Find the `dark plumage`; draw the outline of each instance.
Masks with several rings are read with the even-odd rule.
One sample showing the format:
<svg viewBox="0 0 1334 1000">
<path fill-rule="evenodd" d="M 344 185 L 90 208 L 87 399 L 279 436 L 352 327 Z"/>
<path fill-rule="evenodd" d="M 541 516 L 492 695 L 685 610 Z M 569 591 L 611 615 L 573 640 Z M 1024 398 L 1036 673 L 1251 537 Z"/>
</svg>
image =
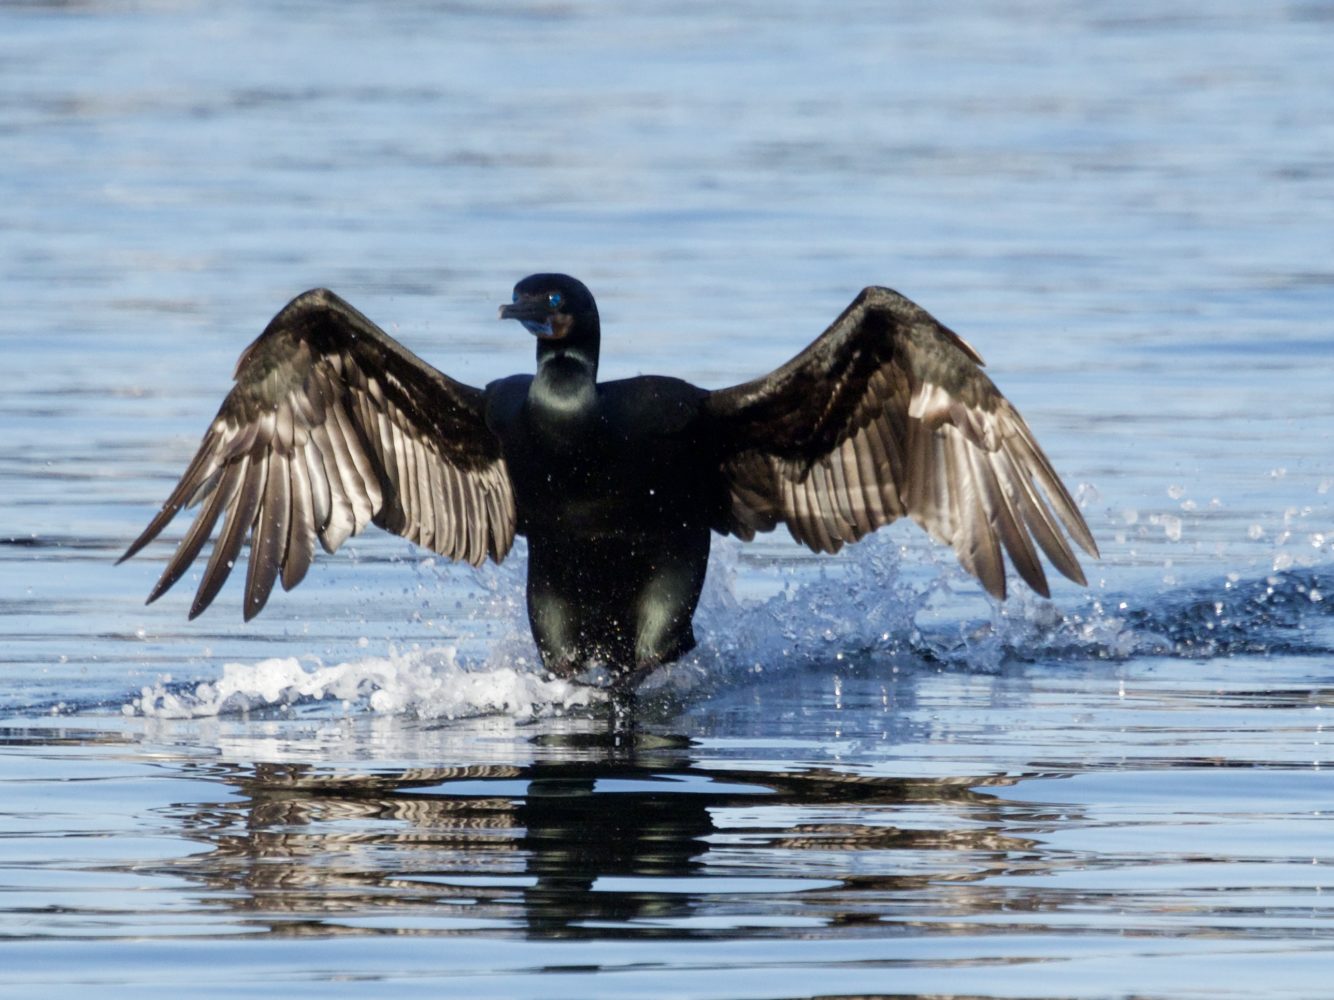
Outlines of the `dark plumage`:
<svg viewBox="0 0 1334 1000">
<path fill-rule="evenodd" d="M 867 287 L 814 343 L 769 376 L 711 392 L 677 379 L 651 376 L 597 383 L 600 325 L 595 301 L 583 284 L 568 276 L 542 273 L 521 280 L 500 316 L 520 320 L 537 338 L 537 375 L 512 375 L 480 390 L 451 380 L 411 353 L 327 289 L 303 293 L 283 308 L 239 359 L 232 388 L 187 470 L 161 510 L 121 559 L 135 555 L 185 506 L 203 505 L 148 599 L 153 602 L 184 574 L 221 518 L 223 523 L 189 614 L 194 618 L 212 602 L 250 535 L 244 617 L 259 613 L 278 578 L 288 590 L 303 579 L 319 542 L 329 553 L 371 522 L 441 554 L 476 564 L 505 557 L 517 533 L 529 540 L 529 621 L 546 667 L 566 676 L 598 661 L 627 673 L 677 658 L 695 645 L 692 626 L 713 530 L 747 540 L 784 522 L 797 542 L 830 553 L 905 514 L 956 551 L 962 564 L 998 599 L 1007 591 L 1003 551 L 1032 590 L 1049 593 L 1038 549 L 1069 579 L 1085 582 L 1066 535 L 1094 557 L 1097 547 L 1079 511 L 1019 415 L 981 370 L 977 352 L 914 303 L 887 288 Z"/>
</svg>

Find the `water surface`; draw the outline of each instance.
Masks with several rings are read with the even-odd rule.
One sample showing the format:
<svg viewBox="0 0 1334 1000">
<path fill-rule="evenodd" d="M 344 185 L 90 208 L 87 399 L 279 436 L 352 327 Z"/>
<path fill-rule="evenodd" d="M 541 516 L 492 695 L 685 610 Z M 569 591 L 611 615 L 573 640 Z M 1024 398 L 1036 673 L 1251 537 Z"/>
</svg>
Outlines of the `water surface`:
<svg viewBox="0 0 1334 1000">
<path fill-rule="evenodd" d="M 0 558 L 0 997 L 83 990 L 100 997 L 321 995 L 773 998 L 802 996 L 1115 997 L 1325 996 L 1334 966 L 1327 716 L 1334 698 L 1331 544 L 1334 170 L 1332 21 L 1320 3 L 1068 4 L 1000 2 L 951 11 L 914 4 L 606 4 L 0 5 L 0 263 L 6 302 L 0 340 L 14 376 L 0 404 L 0 469 L 9 505 Z M 1019 594 L 998 608 L 915 528 L 899 525 L 831 560 L 809 558 L 784 537 L 716 546 L 694 657 L 655 676 L 633 720 L 611 718 L 594 693 L 540 677 L 522 614 L 522 551 L 498 568 L 453 567 L 383 533 L 359 537 L 244 627 L 235 584 L 196 622 L 186 622 L 189 585 L 144 608 L 167 546 L 112 567 L 178 476 L 225 391 L 236 354 L 291 295 L 329 285 L 424 356 L 473 385 L 531 366 L 531 340 L 491 317 L 517 277 L 549 268 L 580 275 L 600 299 L 607 378 L 653 370 L 720 387 L 774 368 L 802 347 L 867 283 L 896 286 L 976 344 L 1077 495 L 1103 550 L 1086 590 L 1060 582 L 1050 603 Z"/>
</svg>

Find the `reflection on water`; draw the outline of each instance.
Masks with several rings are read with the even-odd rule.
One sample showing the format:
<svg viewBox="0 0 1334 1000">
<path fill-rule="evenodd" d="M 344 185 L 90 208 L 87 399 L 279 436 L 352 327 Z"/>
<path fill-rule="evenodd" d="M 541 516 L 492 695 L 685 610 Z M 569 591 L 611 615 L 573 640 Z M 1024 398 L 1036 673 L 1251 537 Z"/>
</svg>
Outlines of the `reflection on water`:
<svg viewBox="0 0 1334 1000">
<path fill-rule="evenodd" d="M 33 722 L 7 730 L 0 741 L 0 787 L 8 810 L 0 826 L 0 937 L 26 942 L 35 963 L 65 943 L 189 940 L 237 968 L 235 988 L 264 993 L 270 949 L 344 943 L 293 976 L 324 984 L 333 974 L 456 983 L 494 976 L 498 995 L 550 996 L 539 969 L 570 975 L 569 995 L 618 995 L 599 975 L 669 975 L 678 983 L 702 965 L 766 972 L 764 995 L 911 993 L 1094 996 L 1108 979 L 1142 994 L 1193 955 L 1289 953 L 1295 983 L 1316 982 L 1298 959 L 1331 947 L 1328 819 L 1334 797 L 1326 777 L 1322 710 L 1334 701 L 1334 680 L 1314 689 L 1291 671 L 1294 660 L 1237 657 L 1200 661 L 1142 657 L 1137 663 L 1015 664 L 990 675 L 925 666 L 885 676 L 866 666 L 800 670 L 729 688 L 629 727 L 613 718 L 549 719 L 522 725 L 498 715 L 450 722 L 327 712 L 310 705 L 248 717 L 144 721 L 72 728 Z M 1034 960 L 1067 969 L 1036 992 L 1019 970 Z M 165 955 L 163 983 L 179 993 L 198 971 Z M 390 942 L 410 951 L 360 951 L 356 942 Z M 739 979 L 709 995 L 746 995 Z"/>
<path fill-rule="evenodd" d="M 241 798 L 171 809 L 185 836 L 207 846 L 164 869 L 208 888 L 206 902 L 234 909 L 246 925 L 284 934 L 398 930 L 450 934 L 511 928 L 536 938 L 732 936 L 742 929 L 807 927 L 809 933 L 837 933 L 853 925 L 900 919 L 893 898 L 941 879 L 957 885 L 985 880 L 1007 869 L 1006 858 L 1036 845 L 1002 833 L 1001 803 L 981 789 L 1018 778 L 879 778 L 815 768 L 789 773 L 699 766 L 685 738 L 585 732 L 541 743 L 555 758 L 521 766 L 498 764 L 342 775 L 310 764 L 215 767 L 212 777 L 239 792 Z M 949 825 L 897 826 L 895 817 L 927 811 Z M 874 874 L 864 870 L 856 856 L 874 857 Z M 577 749 L 575 762 L 559 758 L 567 749 Z"/>
</svg>

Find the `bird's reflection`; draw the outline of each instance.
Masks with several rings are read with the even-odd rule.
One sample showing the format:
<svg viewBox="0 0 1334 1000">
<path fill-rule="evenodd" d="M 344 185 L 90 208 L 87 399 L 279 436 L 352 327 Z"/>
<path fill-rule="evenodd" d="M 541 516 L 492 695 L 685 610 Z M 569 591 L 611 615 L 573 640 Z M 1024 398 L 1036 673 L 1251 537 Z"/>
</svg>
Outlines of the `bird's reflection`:
<svg viewBox="0 0 1334 1000">
<path fill-rule="evenodd" d="M 530 783 L 528 793 L 516 809 L 515 818 L 525 831 L 518 843 L 526 858 L 526 870 L 536 881 L 524 890 L 526 917 L 530 931 L 547 937 L 568 934 L 573 927 L 623 925 L 649 917 L 661 919 L 689 912 L 688 896 L 652 891 L 653 880 L 697 874 L 708 849 L 706 837 L 715 832 L 706 796 L 647 791 L 598 792 L 598 785 L 605 780 L 637 780 L 627 775 L 621 778 L 569 777 L 537 777 Z M 643 876 L 640 891 L 599 891 L 598 879 Z"/>
<path fill-rule="evenodd" d="M 582 733 L 536 740 L 531 762 L 339 774 L 310 764 L 230 765 L 213 771 L 241 794 L 233 801 L 179 809 L 185 833 L 211 848 L 174 864 L 173 870 L 209 887 L 209 903 L 224 902 L 268 933 L 455 933 L 511 931 L 546 938 L 716 934 L 741 896 L 751 920 L 806 920 L 829 928 L 883 917 L 892 901 L 935 880 L 980 881 L 1032 844 L 1002 834 L 997 801 L 976 786 L 1011 778 L 914 779 L 873 777 L 816 768 L 778 773 L 702 763 L 688 740 L 675 737 Z M 920 820 L 893 822 L 926 806 L 926 817 L 966 810 L 969 822 L 923 827 Z"/>
</svg>

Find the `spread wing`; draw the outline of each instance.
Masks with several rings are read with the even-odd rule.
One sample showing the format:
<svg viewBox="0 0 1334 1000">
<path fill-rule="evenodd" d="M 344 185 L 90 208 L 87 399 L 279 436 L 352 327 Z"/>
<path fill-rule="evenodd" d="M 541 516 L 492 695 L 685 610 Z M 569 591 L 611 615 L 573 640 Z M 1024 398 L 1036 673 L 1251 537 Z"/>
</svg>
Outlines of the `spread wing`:
<svg viewBox="0 0 1334 1000">
<path fill-rule="evenodd" d="M 1085 521 L 1020 415 L 981 370 L 982 359 L 968 344 L 910 300 L 886 288 L 865 289 L 820 337 L 787 364 L 764 378 L 711 393 L 705 403 L 722 451 L 722 471 L 731 502 L 720 527 L 747 540 L 784 522 L 795 539 L 818 551 L 831 552 L 904 515 L 911 517 L 933 537 L 954 547 L 963 566 L 997 598 L 1006 595 L 1003 549 L 1028 586 L 1046 597 L 1049 592 L 1036 547 L 1068 578 L 1086 583 L 1066 535 L 1095 558 L 1098 550 Z"/>
<path fill-rule="evenodd" d="M 219 519 L 223 521 L 189 615 L 193 619 L 212 602 L 237 560 L 243 540 L 251 536 L 243 612 L 247 621 L 262 609 L 278 577 L 286 590 L 301 582 L 314 556 L 316 538 L 330 554 L 348 537 L 373 523 L 445 556 L 480 565 L 488 555 L 499 562 L 512 546 L 516 523 L 514 499 L 499 444 L 484 423 L 484 392 L 446 377 L 412 354 L 334 293 L 319 288 L 302 294 L 283 308 L 238 360 L 234 386 L 205 434 L 198 451 L 162 509 L 120 560 L 128 559 L 159 534 L 183 507 L 203 504 L 148 599 L 150 603 L 172 586 L 194 561 Z"/>
</svg>

